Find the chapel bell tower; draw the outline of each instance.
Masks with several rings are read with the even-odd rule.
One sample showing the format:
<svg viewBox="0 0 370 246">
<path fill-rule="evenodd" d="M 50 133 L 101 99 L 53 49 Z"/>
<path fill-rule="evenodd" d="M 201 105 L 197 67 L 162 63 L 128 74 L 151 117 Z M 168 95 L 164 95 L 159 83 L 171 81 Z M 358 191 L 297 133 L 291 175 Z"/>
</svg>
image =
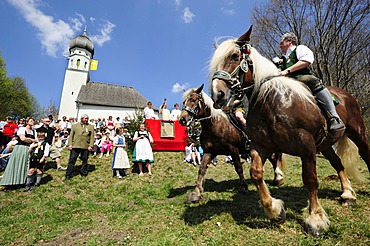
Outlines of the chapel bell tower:
<svg viewBox="0 0 370 246">
<path fill-rule="evenodd" d="M 90 79 L 89 77 L 90 63 L 94 55 L 94 45 L 91 40 L 87 36 L 85 27 L 84 33 L 76 37 L 70 41 L 69 48 L 69 58 L 68 66 L 66 69 L 63 88 L 61 98 L 59 112 L 59 118 L 66 116 L 67 118 L 72 117 L 77 117 L 78 109 L 78 105 L 76 104 L 76 100 L 80 90 L 81 86 L 86 84 Z"/>
</svg>

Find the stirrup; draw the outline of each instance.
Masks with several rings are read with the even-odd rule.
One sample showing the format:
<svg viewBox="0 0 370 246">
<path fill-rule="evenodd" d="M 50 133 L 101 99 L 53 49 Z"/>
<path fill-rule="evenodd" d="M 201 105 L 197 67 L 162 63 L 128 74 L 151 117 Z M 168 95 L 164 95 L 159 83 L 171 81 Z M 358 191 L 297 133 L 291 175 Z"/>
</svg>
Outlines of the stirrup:
<svg viewBox="0 0 370 246">
<path fill-rule="evenodd" d="M 332 117 L 328 120 L 329 124 L 329 131 L 334 132 L 332 131 L 336 132 L 334 131 L 340 131 L 345 129 L 345 125 L 344 124 L 341 120 L 340 118 L 336 117 L 332 116 L 334 117 Z"/>
</svg>

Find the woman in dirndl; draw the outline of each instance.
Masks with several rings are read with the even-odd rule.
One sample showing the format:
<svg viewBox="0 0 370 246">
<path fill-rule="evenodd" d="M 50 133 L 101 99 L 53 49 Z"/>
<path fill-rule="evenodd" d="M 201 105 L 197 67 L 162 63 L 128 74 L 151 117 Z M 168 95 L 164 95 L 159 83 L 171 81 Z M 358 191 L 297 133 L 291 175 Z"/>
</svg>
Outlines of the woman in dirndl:
<svg viewBox="0 0 370 246">
<path fill-rule="evenodd" d="M 125 139 L 123 132 L 124 132 L 122 127 L 117 127 L 116 130 L 116 135 L 113 140 L 114 153 L 113 158 L 112 165 L 113 175 L 117 176 L 120 179 L 122 179 L 122 175 L 126 176 L 130 176 L 129 175 L 128 169 L 130 168 L 130 165 L 127 153 L 125 149 L 126 148 Z"/>
<path fill-rule="evenodd" d="M 11 156 L 8 162 L 7 167 L 0 182 L 0 185 L 6 186 L 13 185 L 23 185 L 25 182 L 29 168 L 29 147 L 32 143 L 37 142 L 36 136 L 36 132 L 34 129 L 34 124 L 35 122 L 33 118 L 29 117 L 26 119 L 25 126 L 19 128 L 17 132 L 19 139 L 18 144 L 15 146 Z"/>
<path fill-rule="evenodd" d="M 151 143 L 153 143 L 153 139 L 150 133 L 146 130 L 145 125 L 146 124 L 140 124 L 139 130 L 135 132 L 133 139 L 134 142 L 136 142 L 132 158 L 132 161 L 138 163 L 139 173 L 140 176 L 144 175 L 143 174 L 142 168 L 142 164 L 145 163 L 148 170 L 148 175 L 152 177 L 151 166 L 153 162 L 154 164 L 153 151 L 152 153 Z"/>
</svg>

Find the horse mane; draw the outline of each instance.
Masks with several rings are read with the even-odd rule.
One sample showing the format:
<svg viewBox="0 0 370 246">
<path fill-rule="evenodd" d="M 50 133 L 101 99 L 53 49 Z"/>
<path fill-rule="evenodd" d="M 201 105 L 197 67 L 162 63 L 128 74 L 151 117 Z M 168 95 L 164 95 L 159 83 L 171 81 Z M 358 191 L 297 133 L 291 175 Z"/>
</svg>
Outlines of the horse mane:
<svg viewBox="0 0 370 246">
<path fill-rule="evenodd" d="M 315 100 L 309 89 L 302 83 L 292 78 L 281 76 L 273 78 L 267 81 L 263 81 L 267 78 L 278 74 L 279 70 L 271 61 L 259 54 L 259 53 L 256 49 L 252 47 L 250 57 L 253 63 L 253 72 L 254 86 L 255 88 L 252 95 L 256 98 L 257 101 L 264 101 L 269 92 L 274 92 L 276 97 L 276 94 L 283 91 L 289 92 L 290 91 L 297 95 L 300 100 L 311 104 L 315 104 Z M 231 55 L 231 53 L 235 51 L 237 39 L 228 39 L 220 44 L 215 51 L 210 61 L 209 70 L 210 80 L 215 72 L 223 66 L 227 57 Z"/>
<path fill-rule="evenodd" d="M 226 114 L 220 109 L 218 109 L 214 108 L 213 103 L 213 101 L 210 96 L 209 96 L 203 91 L 201 91 L 201 95 L 206 106 L 210 108 L 211 114 L 211 119 L 220 120 L 218 119 L 223 118 L 228 119 Z M 190 89 L 184 92 L 183 97 L 183 101 L 185 101 L 193 93 L 195 93 L 196 88 L 194 89 Z"/>
</svg>

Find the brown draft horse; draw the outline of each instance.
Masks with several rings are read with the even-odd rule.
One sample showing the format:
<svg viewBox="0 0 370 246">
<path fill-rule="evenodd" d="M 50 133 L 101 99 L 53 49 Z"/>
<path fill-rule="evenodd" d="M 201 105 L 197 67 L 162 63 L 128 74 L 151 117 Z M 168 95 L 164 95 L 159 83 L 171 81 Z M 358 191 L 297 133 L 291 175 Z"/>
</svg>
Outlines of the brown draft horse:
<svg viewBox="0 0 370 246">
<path fill-rule="evenodd" d="M 239 130 L 234 127 L 229 121 L 228 117 L 222 110 L 214 108 L 212 99 L 208 95 L 203 92 L 203 85 L 196 89 L 191 89 L 183 93 L 183 107 L 179 121 L 183 126 L 188 126 L 195 120 L 200 121 L 202 130 L 200 136 L 200 140 L 204 153 L 201 164 L 199 168 L 195 189 L 186 199 L 190 202 L 199 202 L 203 197 L 205 178 L 206 171 L 212 160 L 218 155 L 222 154 L 227 155 L 231 155 L 233 160 L 235 169 L 239 177 L 242 192 L 248 192 L 248 186 L 243 174 L 243 169 L 239 154 L 247 154 L 245 148 L 239 148 L 243 145 Z M 284 164 L 281 154 L 276 154 L 269 159 L 273 166 L 275 171 L 275 175 L 273 184 L 278 185 L 282 185 L 283 181 L 283 174 L 281 170 Z"/>
<path fill-rule="evenodd" d="M 356 196 L 347 177 L 341 160 L 331 146 L 333 142 L 326 130 L 326 120 L 308 88 L 296 80 L 278 75 L 278 68 L 269 60 L 258 53 L 249 43 L 252 26 L 248 31 L 239 38 L 224 41 L 215 51 L 210 64 L 210 74 L 212 82 L 212 97 L 216 107 L 226 108 L 231 105 L 234 97 L 240 93 L 245 93 L 249 100 L 249 110 L 247 118 L 247 132 L 252 142 L 250 174 L 257 188 L 262 206 L 267 216 L 273 221 L 282 222 L 286 219 L 282 200 L 273 198 L 270 194 L 263 177 L 263 164 L 268 156 L 275 152 L 281 152 L 300 157 L 302 162 L 302 174 L 303 182 L 308 192 L 309 202 L 309 214 L 305 221 L 305 229 L 311 236 L 317 236 L 329 227 L 329 220 L 318 199 L 318 180 L 316 170 L 316 155 L 319 151 L 328 159 L 337 172 L 342 186 L 342 193 L 341 198 L 345 205 L 350 205 L 356 202 Z M 359 150 L 360 155 L 366 163 L 370 172 L 370 152 L 365 133 L 365 127 L 357 101 L 347 91 L 330 86 L 329 91 L 339 99 L 339 105 L 335 108 L 346 126 L 344 134 L 337 144 L 341 145 L 352 140 Z M 354 162 L 346 166 L 346 170 L 354 168 Z M 358 171 L 352 171 L 356 175 Z"/>
</svg>

